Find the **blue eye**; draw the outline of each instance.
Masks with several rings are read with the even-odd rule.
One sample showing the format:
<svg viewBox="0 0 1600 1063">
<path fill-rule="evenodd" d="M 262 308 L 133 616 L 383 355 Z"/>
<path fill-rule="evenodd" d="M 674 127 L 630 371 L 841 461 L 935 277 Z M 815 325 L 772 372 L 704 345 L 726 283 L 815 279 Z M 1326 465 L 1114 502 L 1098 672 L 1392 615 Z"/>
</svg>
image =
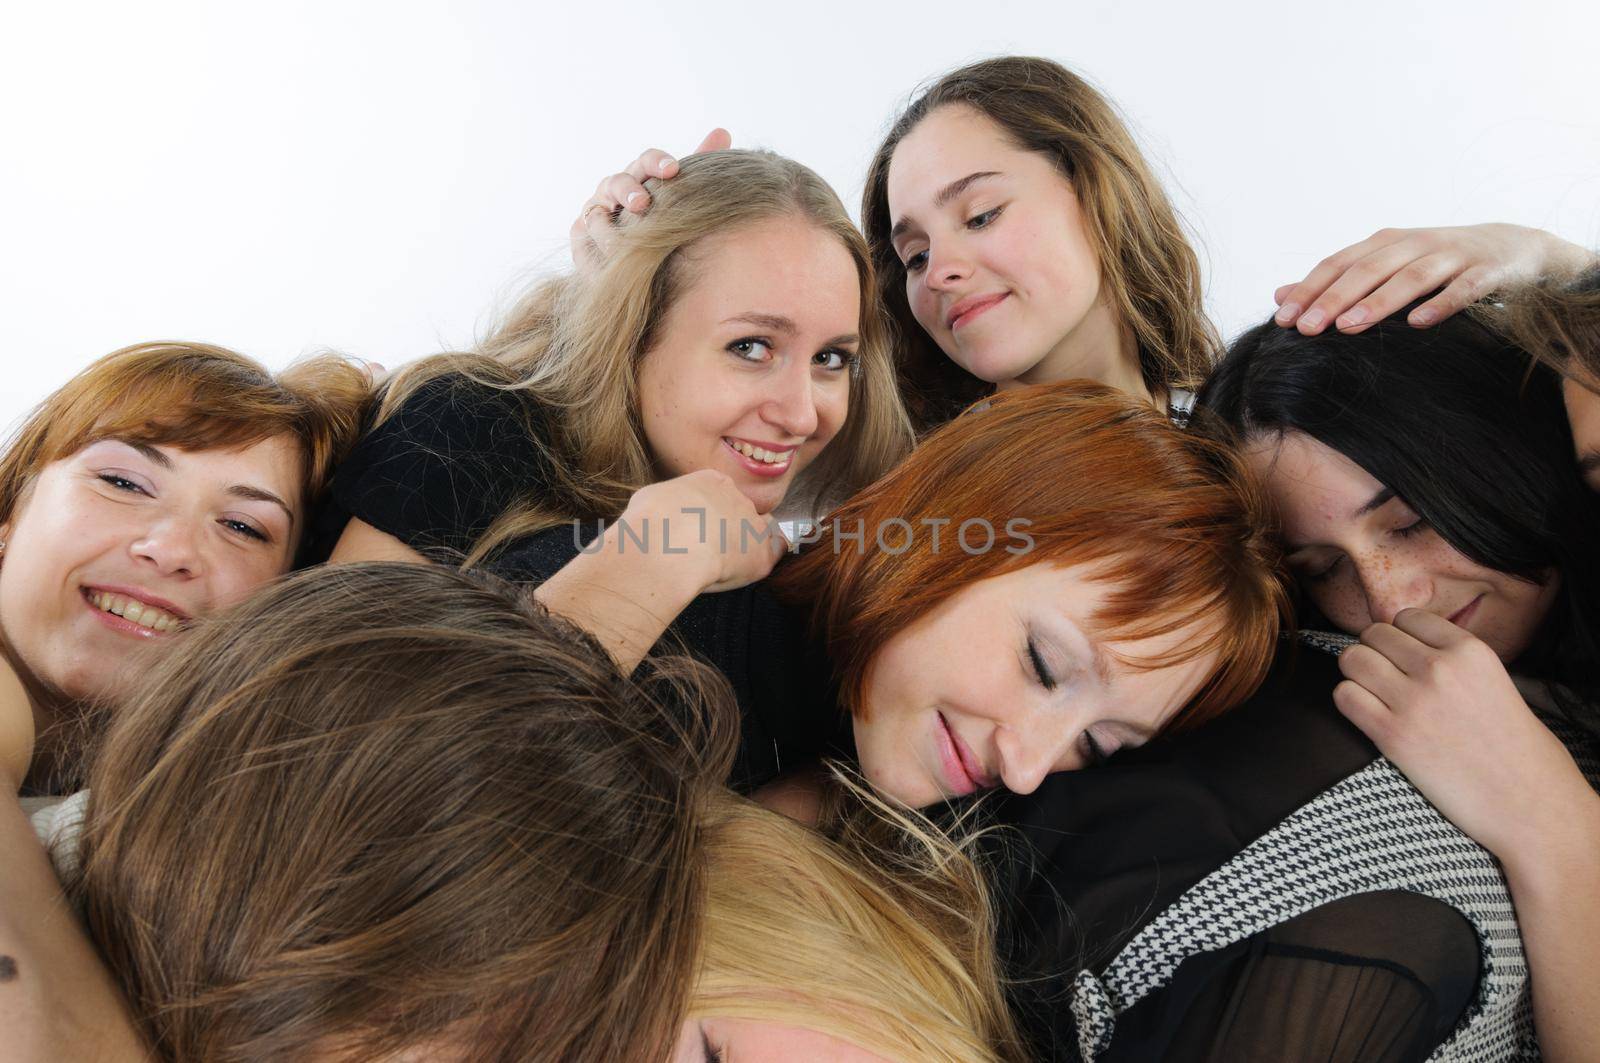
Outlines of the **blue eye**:
<svg viewBox="0 0 1600 1063">
<path fill-rule="evenodd" d="M 766 361 L 770 356 L 772 345 L 769 340 L 759 337 L 746 337 L 734 341 L 727 345 L 726 350 L 744 360 L 757 363 Z"/>
<path fill-rule="evenodd" d="M 970 218 L 966 223 L 968 229 L 981 229 L 992 223 L 1002 212 L 1003 208 L 998 207 L 984 212 Z"/>
</svg>

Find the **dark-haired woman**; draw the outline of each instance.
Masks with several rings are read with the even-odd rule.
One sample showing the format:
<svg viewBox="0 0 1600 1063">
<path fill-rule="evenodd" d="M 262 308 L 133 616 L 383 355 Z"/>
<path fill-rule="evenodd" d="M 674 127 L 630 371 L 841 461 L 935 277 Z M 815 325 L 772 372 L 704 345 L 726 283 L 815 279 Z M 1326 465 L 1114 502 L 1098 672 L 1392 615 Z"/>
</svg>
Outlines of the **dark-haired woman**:
<svg viewBox="0 0 1600 1063">
<path fill-rule="evenodd" d="M 1222 346 L 1204 310 L 1199 261 L 1165 192 L 1112 103 L 1084 79 L 1046 58 L 1008 56 L 976 62 L 938 78 L 897 117 L 869 166 L 860 216 L 876 268 L 879 297 L 897 325 L 895 359 L 903 395 L 921 430 L 940 424 L 995 388 L 1084 377 L 1115 386 L 1183 414 Z M 1588 252 L 1536 230 L 1492 224 L 1458 229 L 1385 230 L 1324 260 L 1301 283 L 1280 289 L 1278 322 L 1313 333 L 1330 325 L 1358 329 L 1421 295 L 1438 292 L 1411 320 L 1420 325 L 1444 317 L 1506 282 L 1579 267 Z M 581 263 L 613 238 L 612 220 L 621 211 L 644 212 L 651 201 L 642 181 L 676 174 L 674 161 L 653 150 L 600 185 L 573 226 L 573 253 Z M 720 130 L 702 148 L 728 143 Z"/>
<path fill-rule="evenodd" d="M 1531 971 L 1534 1015 L 1546 1059 L 1587 1058 L 1600 997 L 1591 970 L 1600 935 L 1600 796 L 1593 791 L 1600 723 L 1600 579 L 1593 544 L 1600 500 L 1581 480 L 1555 374 L 1526 368 L 1526 358 L 1468 317 L 1420 333 L 1393 317 L 1363 334 L 1308 337 L 1262 324 L 1240 338 L 1206 387 L 1203 403 L 1238 428 L 1279 509 L 1288 557 L 1306 597 L 1327 620 L 1359 641 L 1341 654 L 1337 706 L 1450 820 L 1496 856 L 1504 872 Z"/>
</svg>

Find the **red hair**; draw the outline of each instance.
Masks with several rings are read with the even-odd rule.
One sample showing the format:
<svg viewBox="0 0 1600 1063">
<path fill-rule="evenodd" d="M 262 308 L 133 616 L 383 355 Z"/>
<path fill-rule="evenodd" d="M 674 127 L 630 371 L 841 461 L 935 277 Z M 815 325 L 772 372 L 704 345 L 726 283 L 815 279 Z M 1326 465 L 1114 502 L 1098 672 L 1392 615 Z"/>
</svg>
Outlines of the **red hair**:
<svg viewBox="0 0 1600 1063">
<path fill-rule="evenodd" d="M 1280 626 L 1288 621 L 1288 598 L 1265 498 L 1231 445 L 1205 429 L 1203 411 L 1189 430 L 1180 429 L 1147 403 L 1095 382 L 1071 382 L 999 392 L 929 436 L 903 464 L 841 506 L 823 526 L 821 543 L 781 567 L 776 586 L 788 596 L 813 601 L 813 632 L 823 639 L 841 676 L 844 705 L 861 715 L 869 668 L 888 639 L 972 583 L 1035 564 L 1092 565 L 1109 593 L 1089 624 L 1098 638 L 1138 640 L 1198 625 L 1207 634 L 1160 658 L 1127 662 L 1138 668 L 1169 667 L 1215 652 L 1218 664 L 1196 695 L 1168 726 L 1198 725 L 1244 700 L 1259 686 L 1272 660 Z M 955 542 L 958 526 L 974 519 L 1000 530 L 1022 520 L 1032 549 L 994 547 L 974 554 Z M 874 531 L 887 525 L 891 550 L 911 541 L 900 554 L 873 548 Z M 926 522 L 945 520 L 943 549 L 936 549 Z M 867 549 L 837 545 L 864 527 Z M 906 537 L 901 522 L 923 531 Z"/>
<path fill-rule="evenodd" d="M 303 507 L 309 507 L 328 485 L 335 467 L 357 439 L 371 388 L 365 373 L 347 360 L 329 355 L 306 359 L 275 375 L 250 359 L 226 349 L 201 343 L 153 342 L 127 347 L 101 358 L 46 398 L 26 419 L 0 455 L 0 522 L 11 520 L 26 487 L 41 469 L 100 439 L 114 438 L 131 442 L 196 450 L 241 448 L 284 434 L 297 440 L 302 458 Z"/>
</svg>

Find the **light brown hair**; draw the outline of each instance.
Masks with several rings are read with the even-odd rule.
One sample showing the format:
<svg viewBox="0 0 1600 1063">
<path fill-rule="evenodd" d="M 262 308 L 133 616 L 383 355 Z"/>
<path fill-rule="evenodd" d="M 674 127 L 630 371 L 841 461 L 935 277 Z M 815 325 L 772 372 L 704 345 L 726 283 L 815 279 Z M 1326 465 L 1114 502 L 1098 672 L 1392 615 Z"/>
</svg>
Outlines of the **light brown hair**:
<svg viewBox="0 0 1600 1063">
<path fill-rule="evenodd" d="M 1503 336 L 1507 341 L 1564 376 L 1594 391 L 1600 391 L 1600 267 L 1592 267 L 1577 277 L 1554 278 L 1508 291 L 1490 301 L 1475 304 L 1469 309 L 1478 320 Z"/>
<path fill-rule="evenodd" d="M 295 439 L 301 454 L 302 514 L 323 494 L 336 466 L 357 439 L 370 391 L 368 376 L 351 362 L 331 354 L 308 358 L 275 375 L 244 355 L 209 344 L 186 342 L 149 342 L 126 347 L 101 358 L 50 395 L 32 411 L 0 453 L 0 523 L 11 520 L 29 484 L 42 468 L 104 438 L 194 450 L 242 448 L 281 435 Z"/>
<path fill-rule="evenodd" d="M 546 496 L 525 499 L 493 524 L 470 554 L 474 561 L 508 540 L 577 518 L 612 518 L 623 510 L 631 493 L 657 478 L 639 411 L 638 372 L 676 298 L 693 281 L 692 252 L 700 240 L 767 219 L 796 215 L 839 239 L 857 267 L 861 305 L 857 367 L 852 370 L 848 414 L 842 427 L 790 493 L 820 511 L 828 499 L 844 496 L 881 475 L 909 450 L 912 432 L 899 398 L 867 245 L 831 188 L 809 168 L 766 151 L 721 151 L 687 157 L 673 180 L 647 182 L 654 200 L 644 216 L 623 213 L 617 239 L 592 274 L 560 277 L 537 286 L 474 353 L 441 356 L 406 370 L 390 383 L 379 416 L 388 418 L 422 387 L 446 373 L 463 373 L 486 384 L 527 393 L 534 406 L 557 415 L 529 421 L 529 436 L 544 443 L 553 481 Z"/>
<path fill-rule="evenodd" d="M 372 563 L 306 570 L 203 622 L 153 667 L 134 698 L 116 714 L 92 766 L 77 893 L 94 936 L 157 1052 L 169 1059 L 375 1059 L 406 1048 L 447 1046 L 453 1060 L 662 1061 L 684 1011 L 701 929 L 700 807 L 730 767 L 734 730 L 726 685 L 689 661 L 663 665 L 655 694 L 621 675 L 596 643 L 508 586 L 441 566 Z M 667 704 L 705 706 L 705 713 L 666 709 Z"/>
<path fill-rule="evenodd" d="M 1165 667 L 1215 652 L 1219 662 L 1195 697 L 1172 719 L 1169 728 L 1201 723 L 1247 698 L 1267 674 L 1289 601 L 1266 498 L 1229 442 L 1212 435 L 1205 415 L 1185 431 L 1140 399 L 1099 383 L 1071 381 L 1001 392 L 930 435 L 904 463 L 832 514 L 818 545 L 778 569 L 775 585 L 788 597 L 813 600 L 813 624 L 841 675 L 843 701 L 852 713 L 868 713 L 863 696 L 874 657 L 887 640 L 973 582 L 1035 564 L 1094 564 L 1107 592 L 1104 605 L 1089 622 L 1101 638 L 1137 640 L 1173 632 L 1200 621 L 1209 633 L 1160 660 L 1128 662 L 1136 667 Z M 917 533 L 904 553 L 834 548 L 831 526 L 872 531 L 896 519 L 922 529 L 927 521 L 949 521 L 944 549 L 935 549 L 932 535 Z M 999 530 L 1020 519 L 1033 546 L 968 553 L 948 541 L 966 520 L 982 520 Z"/>
<path fill-rule="evenodd" d="M 1082 210 L 1088 237 L 1098 256 L 1101 284 L 1112 309 L 1136 339 L 1143 381 L 1153 392 L 1198 386 L 1221 351 L 1221 340 L 1205 313 L 1199 261 L 1168 198 L 1110 101 L 1082 78 L 1051 60 L 1009 55 L 974 63 L 943 75 L 917 97 L 894 122 L 868 168 L 861 218 L 876 270 L 880 295 L 895 328 L 895 360 L 904 398 L 920 430 L 937 426 L 994 388 L 951 361 L 913 318 L 905 289 L 905 270 L 893 248 L 887 186 L 896 147 L 928 115 L 945 106 L 967 106 L 991 120 L 1020 148 L 1051 160 L 1071 185 Z"/>
</svg>

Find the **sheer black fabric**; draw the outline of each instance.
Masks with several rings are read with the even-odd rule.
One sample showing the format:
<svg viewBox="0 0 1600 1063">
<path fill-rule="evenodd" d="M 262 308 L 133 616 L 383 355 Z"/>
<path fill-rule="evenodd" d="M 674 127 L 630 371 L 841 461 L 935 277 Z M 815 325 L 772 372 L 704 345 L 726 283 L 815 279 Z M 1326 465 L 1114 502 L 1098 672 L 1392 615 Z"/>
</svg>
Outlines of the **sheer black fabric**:
<svg viewBox="0 0 1600 1063">
<path fill-rule="evenodd" d="M 507 508 L 546 489 L 549 482 L 544 449 L 532 433 L 543 431 L 551 414 L 531 405 L 526 393 L 502 391 L 455 375 L 429 382 L 390 418 L 367 433 L 335 477 L 330 500 L 315 520 L 318 556 L 325 559 L 350 519 L 357 518 L 420 551 L 445 550 L 462 556 Z M 808 645 L 802 613 L 780 603 L 759 584 L 696 598 L 679 616 L 651 653 L 688 652 L 715 666 L 730 682 L 742 714 L 741 748 L 730 783 L 742 791 L 757 788 L 786 768 L 850 750 L 849 725 L 839 712 L 829 666 Z M 599 524 L 590 521 L 558 527 L 512 542 L 489 559 L 484 567 L 507 579 L 538 585 L 554 574 L 598 534 Z"/>
<path fill-rule="evenodd" d="M 1101 972 L 1135 933 L 1189 889 L 1317 794 L 1374 760 L 1377 751 L 1333 707 L 1330 694 L 1339 677 L 1334 659 L 1313 652 L 1287 649 L 1260 693 L 1230 715 L 1192 733 L 1151 743 L 1097 768 L 1051 776 L 1033 795 L 1008 797 L 997 811 L 1021 833 L 1008 848 L 1006 947 L 1017 982 L 1018 1006 L 1045 1059 L 1076 1059 L 1076 1036 L 1065 1000 L 1071 976 L 1084 966 Z M 1234 946 L 1185 961 L 1170 984 L 1122 1014 L 1108 1059 L 1419 1060 L 1457 1024 L 1477 982 L 1478 945 L 1470 924 L 1448 904 L 1393 892 L 1365 894 L 1322 907 Z"/>
</svg>

